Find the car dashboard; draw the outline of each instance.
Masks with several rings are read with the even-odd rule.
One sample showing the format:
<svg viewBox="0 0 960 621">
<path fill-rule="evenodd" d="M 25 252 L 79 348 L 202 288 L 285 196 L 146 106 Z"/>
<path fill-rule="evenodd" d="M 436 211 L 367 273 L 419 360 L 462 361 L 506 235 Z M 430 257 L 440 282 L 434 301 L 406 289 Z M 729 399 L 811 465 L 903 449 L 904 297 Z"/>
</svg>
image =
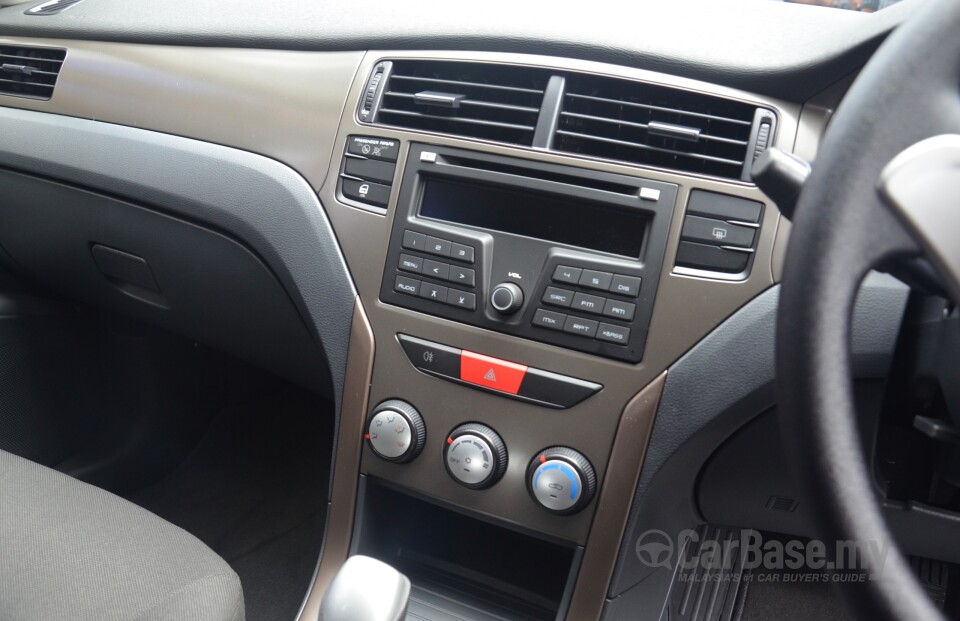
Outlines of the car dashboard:
<svg viewBox="0 0 960 621">
<path fill-rule="evenodd" d="M 337 414 L 324 549 L 299 618 L 315 618 L 325 588 L 348 554 L 364 553 L 395 563 L 416 578 L 411 608 L 422 618 L 445 619 L 439 610 L 473 610 L 471 618 L 617 618 L 620 596 L 669 598 L 669 585 L 637 563 L 631 549 L 640 530 L 691 524 L 715 506 L 714 524 L 729 516 L 721 501 L 710 505 L 697 490 L 698 471 L 677 470 L 665 480 L 681 491 L 669 503 L 649 490 L 666 484 L 653 476 L 688 439 L 737 408 L 753 415 L 776 406 L 771 392 L 773 314 L 790 224 L 750 179 L 751 163 L 773 145 L 809 160 L 856 69 L 903 13 L 871 17 L 815 15 L 777 3 L 750 4 L 758 14 L 738 22 L 715 7 L 680 22 L 676 8 L 652 7 L 649 15 L 589 15 L 581 25 L 553 18 L 531 25 L 522 6 L 498 34 L 493 15 L 480 15 L 475 29 L 420 7 L 421 25 L 388 3 L 290 16 L 290 7 L 252 5 L 232 18 L 194 9 L 143 5 L 143 21 L 110 13 L 120 2 L 84 0 L 55 16 L 25 17 L 22 5 L 0 10 L 0 59 L 34 68 L 0 89 L 0 244 L 6 260 L 57 291 L 203 341 L 333 398 Z M 862 341 L 863 375 L 877 377 L 893 344 L 886 328 L 897 321 L 906 297 L 902 289 L 879 280 L 866 294 L 889 306 Z M 795 51 L 773 51 L 780 11 L 797 11 L 802 23 L 784 42 Z M 748 419 L 741 411 L 696 454 L 709 455 Z M 715 26 L 729 31 L 709 44 L 693 40 Z M 58 74 L 30 87 L 30 71 Z M 714 354 L 708 367 L 696 367 L 706 347 Z M 850 40 L 825 42 L 839 32 L 858 33 Z"/>
</svg>

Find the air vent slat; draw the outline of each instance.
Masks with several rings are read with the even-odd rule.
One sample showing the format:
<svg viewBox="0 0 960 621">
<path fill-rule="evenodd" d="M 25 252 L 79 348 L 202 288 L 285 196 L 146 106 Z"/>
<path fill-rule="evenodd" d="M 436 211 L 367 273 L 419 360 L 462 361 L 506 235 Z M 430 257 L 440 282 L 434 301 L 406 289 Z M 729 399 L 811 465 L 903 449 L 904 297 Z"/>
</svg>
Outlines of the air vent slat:
<svg viewBox="0 0 960 621">
<path fill-rule="evenodd" d="M 82 0 L 51 0 L 51 1 L 35 6 L 24 12 L 28 15 L 43 16 L 55 15 L 80 2 Z"/>
<path fill-rule="evenodd" d="M 12 73 L 31 76 L 47 77 L 51 77 L 55 78 L 59 73 L 55 72 L 43 71 L 24 65 L 1 64 L 0 67 L 0 71 L 7 73 Z"/>
<path fill-rule="evenodd" d="M 392 75 L 390 80 L 403 81 L 414 81 L 432 84 L 450 86 L 474 87 L 485 89 L 494 89 L 503 91 L 532 94 L 537 95 L 543 95 L 544 91 L 541 89 L 532 89 L 513 87 L 494 84 L 488 84 L 455 80 L 442 79 L 399 75 Z"/>
<path fill-rule="evenodd" d="M 42 60 L 35 57 L 26 56 L 11 54 L 0 53 L 0 64 L 9 61 L 7 60 L 16 61 L 35 61 Z M 58 65 L 62 64 L 63 60 L 47 59 L 42 59 L 43 62 L 54 63 Z"/>
<path fill-rule="evenodd" d="M 48 89 L 51 91 L 54 89 L 54 85 L 40 82 L 36 82 L 24 80 L 13 80 L 4 78 L 0 78 L 0 82 L 8 84 L 13 84 L 20 85 L 24 87 Z M 1 88 L 0 92 L 2 92 Z"/>
<path fill-rule="evenodd" d="M 521 106 L 467 99 L 463 99 L 458 103 L 462 106 L 474 106 L 491 108 L 536 114 L 539 114 L 539 109 L 534 107 Z M 416 94 L 409 93 L 389 91 L 384 93 L 384 97 L 395 97 L 413 100 Z"/>
<path fill-rule="evenodd" d="M 46 100 L 52 97 L 59 73 L 66 55 L 66 49 L 10 46 L 0 46 L 0 95 L 4 95 Z"/>
<path fill-rule="evenodd" d="M 467 123 L 507 129 L 512 129 L 531 132 L 535 130 L 535 126 L 521 125 L 483 120 L 463 117 L 445 116 L 416 112 L 383 108 L 380 113 L 391 115 L 403 115 L 415 117 L 441 120 L 445 122 Z"/>
<path fill-rule="evenodd" d="M 706 155 L 698 154 L 651 146 L 650 145 L 585 134 L 578 133 L 565 130 L 558 130 L 556 135 L 565 136 L 586 140 L 602 142 L 615 145 L 658 152 L 678 156 L 700 159 L 729 165 L 742 166 L 744 162 L 743 160 L 734 160 Z"/>
<path fill-rule="evenodd" d="M 568 77 L 553 142 L 554 150 L 587 156 L 734 179 L 742 177 L 752 134 L 757 107 L 746 103 L 682 89 L 621 79 L 577 74 Z"/>
<path fill-rule="evenodd" d="M 718 121 L 750 127 L 751 121 L 728 118 L 681 109 L 658 106 L 628 101 L 568 93 L 567 96 L 573 99 L 579 99 L 625 106 L 686 116 Z"/>
<path fill-rule="evenodd" d="M 532 145 L 545 89 L 551 75 L 545 70 L 506 65 L 449 61 L 417 60 L 395 60 L 385 81 L 374 122 L 411 129 L 527 146 Z M 441 92 L 456 105 L 440 105 L 424 95 Z"/>
<path fill-rule="evenodd" d="M 620 120 L 608 118 L 568 112 L 561 112 L 561 116 L 566 116 L 607 123 L 627 125 L 641 129 L 649 129 L 649 125 L 641 123 L 636 123 Z M 699 140 L 709 140 L 731 144 L 745 146 L 749 145 L 747 140 L 738 140 L 701 133 L 698 137 Z"/>
</svg>

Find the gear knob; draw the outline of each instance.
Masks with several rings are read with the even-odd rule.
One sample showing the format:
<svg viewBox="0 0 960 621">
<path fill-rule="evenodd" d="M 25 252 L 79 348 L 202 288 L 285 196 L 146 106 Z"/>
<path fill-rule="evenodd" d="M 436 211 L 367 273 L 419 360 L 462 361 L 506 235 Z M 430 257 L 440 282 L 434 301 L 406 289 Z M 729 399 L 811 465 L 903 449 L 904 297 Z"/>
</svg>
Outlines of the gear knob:
<svg viewBox="0 0 960 621">
<path fill-rule="evenodd" d="M 401 621 L 405 618 L 410 589 L 410 580 L 388 564 L 366 556 L 357 555 L 349 558 L 334 578 L 323 598 L 319 617 L 319 621 Z"/>
</svg>

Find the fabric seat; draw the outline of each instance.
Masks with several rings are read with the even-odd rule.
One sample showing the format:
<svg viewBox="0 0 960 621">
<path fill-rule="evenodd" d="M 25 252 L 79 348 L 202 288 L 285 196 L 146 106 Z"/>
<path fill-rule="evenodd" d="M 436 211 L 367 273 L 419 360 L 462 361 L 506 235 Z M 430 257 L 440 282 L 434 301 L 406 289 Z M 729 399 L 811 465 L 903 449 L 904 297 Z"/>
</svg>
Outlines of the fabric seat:
<svg viewBox="0 0 960 621">
<path fill-rule="evenodd" d="M 244 599 L 239 578 L 226 562 L 194 536 L 122 498 L 25 459 L 0 451 L 0 620 L 49 620 L 93 621 L 130 620 L 147 621 L 188 620 L 240 621 L 244 620 Z"/>
</svg>

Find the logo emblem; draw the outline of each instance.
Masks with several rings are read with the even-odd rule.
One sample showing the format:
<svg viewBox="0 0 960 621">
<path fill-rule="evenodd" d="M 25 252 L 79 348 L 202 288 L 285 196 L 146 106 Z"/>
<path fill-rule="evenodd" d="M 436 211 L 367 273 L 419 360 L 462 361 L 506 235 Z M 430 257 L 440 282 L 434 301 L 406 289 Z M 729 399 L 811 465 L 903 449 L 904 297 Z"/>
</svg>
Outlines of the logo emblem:
<svg viewBox="0 0 960 621">
<path fill-rule="evenodd" d="M 649 567 L 664 567 L 672 570 L 674 550 L 674 541 L 662 530 L 651 530 L 643 533 L 636 543 L 635 550 L 638 559 L 645 565 Z"/>
</svg>

